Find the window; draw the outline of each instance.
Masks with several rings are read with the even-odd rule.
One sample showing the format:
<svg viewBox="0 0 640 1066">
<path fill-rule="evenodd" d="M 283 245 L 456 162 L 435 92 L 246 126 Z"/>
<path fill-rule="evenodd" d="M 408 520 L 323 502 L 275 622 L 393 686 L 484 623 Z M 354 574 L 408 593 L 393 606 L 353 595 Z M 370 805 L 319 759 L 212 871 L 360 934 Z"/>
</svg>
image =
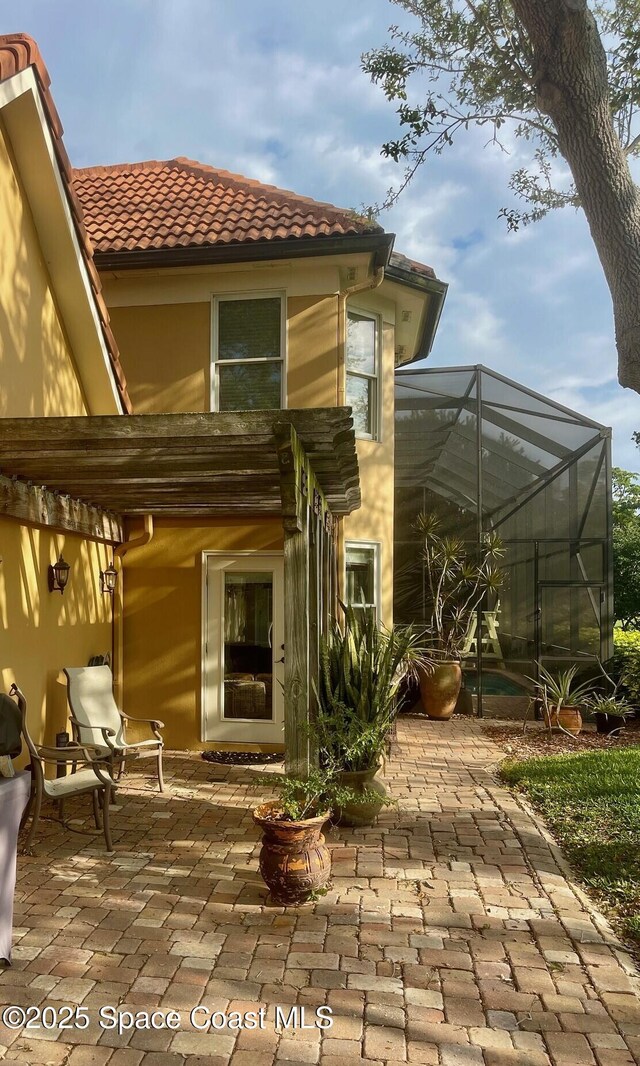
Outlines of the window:
<svg viewBox="0 0 640 1066">
<path fill-rule="evenodd" d="M 379 544 L 347 543 L 345 550 L 345 587 L 346 603 L 356 608 L 373 610 L 375 616 L 379 616 L 378 575 L 379 569 L 378 562 Z"/>
<path fill-rule="evenodd" d="M 379 320 L 377 316 L 349 310 L 347 318 L 346 369 L 346 396 L 347 404 L 352 407 L 355 432 L 358 437 L 377 440 L 378 431 Z"/>
<path fill-rule="evenodd" d="M 274 409 L 282 407 L 284 330 L 283 315 L 284 300 L 278 295 L 263 296 L 219 297 L 214 300 L 212 407 L 220 411 L 236 411 Z"/>
</svg>

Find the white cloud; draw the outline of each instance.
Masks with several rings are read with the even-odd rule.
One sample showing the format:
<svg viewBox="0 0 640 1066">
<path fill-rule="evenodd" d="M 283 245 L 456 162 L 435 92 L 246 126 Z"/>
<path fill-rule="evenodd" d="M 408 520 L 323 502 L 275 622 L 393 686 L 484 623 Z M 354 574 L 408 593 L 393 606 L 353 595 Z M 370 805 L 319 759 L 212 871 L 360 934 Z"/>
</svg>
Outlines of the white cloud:
<svg viewBox="0 0 640 1066">
<path fill-rule="evenodd" d="M 412 23 L 410 14 L 384 0 L 351 5 L 335 0 L 313 5 L 282 0 L 114 0 L 102 6 L 74 0 L 53 6 L 49 0 L 5 0 L 3 11 L 6 28 L 21 27 L 38 40 L 53 78 L 52 90 L 65 124 L 67 149 L 76 165 L 185 155 L 350 208 L 382 200 L 388 188 L 400 182 L 404 168 L 380 157 L 380 145 L 397 133 L 395 108 L 359 69 L 360 53 L 386 41 L 390 22 Z M 514 168 L 526 161 L 528 145 L 503 128 L 508 154 L 485 144 L 490 134 L 487 129 L 459 133 L 454 149 L 428 161 L 395 208 L 380 221 L 397 235 L 396 249 L 430 264 L 451 285 L 431 363 L 449 365 L 482 362 L 607 424 L 614 424 L 616 460 L 630 466 L 638 453 L 629 442 L 630 430 L 640 427 L 639 397 L 617 386 L 610 297 L 583 216 L 568 210 L 511 235 L 497 213 L 509 201 L 508 178 Z"/>
</svg>

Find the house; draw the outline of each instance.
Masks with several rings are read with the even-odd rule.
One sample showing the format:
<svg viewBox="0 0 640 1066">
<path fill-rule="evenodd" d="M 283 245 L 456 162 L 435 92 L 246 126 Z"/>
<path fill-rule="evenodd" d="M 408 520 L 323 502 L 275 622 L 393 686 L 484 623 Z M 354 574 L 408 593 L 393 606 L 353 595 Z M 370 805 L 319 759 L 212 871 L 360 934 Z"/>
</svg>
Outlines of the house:
<svg viewBox="0 0 640 1066">
<path fill-rule="evenodd" d="M 121 416 L 131 409 L 124 379 L 78 201 L 73 192 L 71 168 L 62 143 L 62 128 L 49 92 L 49 78 L 35 43 L 22 34 L 0 40 L 0 419 L 48 419 L 53 417 Z M 111 641 L 111 606 L 99 590 L 99 575 L 110 559 L 110 544 L 122 534 L 117 522 L 85 501 L 69 501 L 32 479 L 14 480 L 4 460 L 0 464 L 0 669 L 4 691 L 17 678 L 28 692 L 35 733 L 52 737 L 66 725 L 66 695 L 57 681 L 59 668 L 70 659 L 81 662 Z M 73 581 L 64 597 L 47 592 L 48 568 L 63 553 L 73 570 Z"/>
<path fill-rule="evenodd" d="M 4 526 L 16 546 L 3 566 L 0 599 L 7 636 L 1 662 L 4 686 L 20 674 L 33 676 L 33 703 L 50 737 L 65 718 L 57 671 L 113 647 L 118 694 L 136 715 L 163 719 L 169 747 L 283 745 L 283 724 L 290 765 L 304 764 L 308 740 L 305 730 L 319 643 L 340 598 L 373 607 L 383 623 L 391 624 L 393 605 L 394 372 L 431 349 L 446 289 L 431 269 L 393 253 L 393 235 L 356 214 L 182 158 L 70 171 L 42 60 L 34 43 L 21 35 L 0 39 L 1 118 L 6 157 L 1 194 L 8 219 L 19 209 L 34 222 L 30 245 L 16 233 L 13 255 L 27 277 L 40 270 L 40 288 L 51 287 L 51 325 L 45 338 L 15 268 L 7 271 L 2 292 L 3 325 L 2 376 L 13 358 L 20 404 L 7 395 L 0 432 Z M 72 568 L 64 596 L 47 592 L 42 575 L 63 548 Z M 111 558 L 119 575 L 113 597 L 99 590 L 99 572 Z M 36 365 L 46 341 L 50 372 L 43 389 Z M 67 225 L 65 241 L 53 229 L 56 210 Z M 70 289 L 83 279 L 84 304 Z M 13 107 L 32 111 L 30 126 Z M 8 336 L 23 352 L 12 356 Z"/>
</svg>

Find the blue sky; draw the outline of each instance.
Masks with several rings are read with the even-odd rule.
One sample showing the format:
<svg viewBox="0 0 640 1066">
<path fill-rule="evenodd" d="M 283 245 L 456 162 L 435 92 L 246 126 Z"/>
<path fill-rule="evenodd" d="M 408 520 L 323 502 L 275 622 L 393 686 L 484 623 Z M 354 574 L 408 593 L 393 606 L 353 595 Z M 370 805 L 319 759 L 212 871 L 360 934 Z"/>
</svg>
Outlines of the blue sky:
<svg viewBox="0 0 640 1066">
<path fill-rule="evenodd" d="M 385 42 L 390 23 L 410 23 L 409 16 L 386 0 L 322 1 L 278 0 L 112 0 L 107 4 L 76 0 L 4 0 L 1 32 L 27 31 L 38 41 L 52 79 L 52 91 L 65 128 L 65 144 L 76 166 L 184 155 L 349 208 L 380 201 L 403 170 L 380 157 L 379 146 L 397 130 L 393 107 L 360 70 L 360 53 Z M 428 263 L 451 288 L 429 365 L 485 364 L 614 428 L 614 463 L 640 471 L 640 454 L 629 438 L 640 425 L 640 396 L 618 386 L 610 299 L 583 215 L 568 209 L 511 236 L 497 213 L 509 201 L 507 181 L 519 158 L 486 145 L 487 131 L 474 131 L 459 140 L 454 149 L 425 166 L 395 208 L 379 221 L 397 235 L 396 250 Z"/>
</svg>

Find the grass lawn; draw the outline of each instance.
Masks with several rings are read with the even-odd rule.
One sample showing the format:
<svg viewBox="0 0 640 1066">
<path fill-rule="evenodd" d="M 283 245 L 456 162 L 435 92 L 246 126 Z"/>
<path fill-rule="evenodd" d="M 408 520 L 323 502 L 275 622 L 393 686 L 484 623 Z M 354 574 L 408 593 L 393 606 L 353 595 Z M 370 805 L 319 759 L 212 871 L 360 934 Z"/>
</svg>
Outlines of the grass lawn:
<svg viewBox="0 0 640 1066">
<path fill-rule="evenodd" d="M 522 790 L 530 801 L 544 816 L 548 825 L 581 878 L 596 894 L 611 916 L 620 919 L 621 933 L 640 944 L 640 747 L 528 759 L 524 761 L 507 760 L 501 767 L 501 776 L 504 781 Z"/>
</svg>

